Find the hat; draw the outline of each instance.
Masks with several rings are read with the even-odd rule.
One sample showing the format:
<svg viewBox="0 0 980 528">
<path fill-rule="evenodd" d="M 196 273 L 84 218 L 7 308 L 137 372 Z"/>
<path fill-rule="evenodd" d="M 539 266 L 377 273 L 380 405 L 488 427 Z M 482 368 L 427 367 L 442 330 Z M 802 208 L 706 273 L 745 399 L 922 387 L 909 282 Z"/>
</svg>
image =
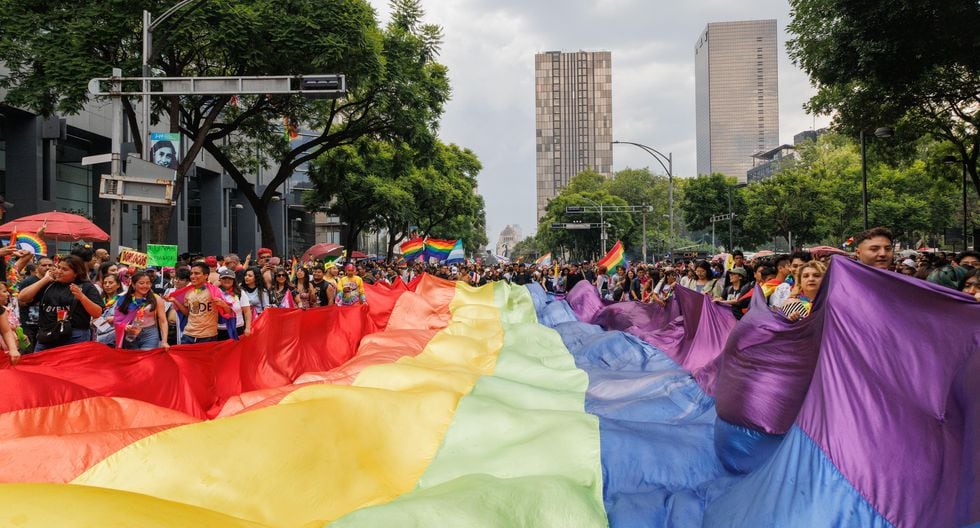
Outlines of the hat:
<svg viewBox="0 0 980 528">
<path fill-rule="evenodd" d="M 335 261 L 331 261 L 326 263 L 325 263 L 323 267 L 324 270 L 327 270 L 331 268 L 337 267 L 337 265 Z"/>
<path fill-rule="evenodd" d="M 356 269 L 354 265 L 355 264 L 349 263 L 344 266 L 344 270 L 347 271 L 355 270 Z"/>
<path fill-rule="evenodd" d="M 205 258 L 205 263 L 210 267 L 216 267 L 217 265 L 217 260 L 215 256 L 209 256 Z"/>
<path fill-rule="evenodd" d="M 458 268 L 456 266 L 452 266 L 450 270 L 452 274 L 453 273 L 458 273 Z"/>
<path fill-rule="evenodd" d="M 237 278 L 234 272 L 230 270 L 226 269 L 223 269 L 225 270 L 219 272 L 219 279 L 229 278 L 233 279 Z"/>
<path fill-rule="evenodd" d="M 742 267 L 735 267 L 730 270 L 729 271 L 730 274 L 736 274 L 741 276 L 746 279 L 748 275 L 746 269 Z"/>
<path fill-rule="evenodd" d="M 273 254 L 272 250 L 264 247 L 259 249 L 257 253 L 258 257 L 262 257 L 264 255 L 272 256 Z"/>
<path fill-rule="evenodd" d="M 913 269 L 917 269 L 917 267 L 913 259 L 907 258 L 901 262 L 902 265 Z"/>
</svg>

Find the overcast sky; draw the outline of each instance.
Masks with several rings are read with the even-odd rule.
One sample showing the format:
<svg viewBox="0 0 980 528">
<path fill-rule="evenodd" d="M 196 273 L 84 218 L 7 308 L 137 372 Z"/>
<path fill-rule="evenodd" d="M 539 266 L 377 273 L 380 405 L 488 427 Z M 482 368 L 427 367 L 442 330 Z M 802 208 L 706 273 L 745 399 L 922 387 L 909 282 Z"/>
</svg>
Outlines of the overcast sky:
<svg viewBox="0 0 980 528">
<path fill-rule="evenodd" d="M 675 175 L 688 176 L 696 173 L 694 73 L 694 44 L 708 22 L 776 18 L 779 31 L 779 127 L 781 143 L 791 143 L 794 133 L 827 125 L 828 118 L 807 116 L 801 106 L 814 92 L 805 74 L 790 62 L 785 47 L 789 10 L 788 0 L 688 0 L 423 0 L 427 22 L 442 25 L 445 35 L 440 61 L 448 67 L 453 94 L 444 114 L 440 132 L 442 139 L 474 150 L 484 166 L 478 182 L 486 203 L 490 247 L 506 224 L 519 224 L 527 237 L 535 230 L 535 190 L 534 54 L 546 51 L 612 51 L 613 105 L 613 138 L 642 143 L 673 154 Z M 623 146 L 614 148 L 614 170 L 652 166 L 653 159 L 638 149 Z M 388 22 L 388 0 L 370 0 L 378 11 L 382 23 Z"/>
</svg>

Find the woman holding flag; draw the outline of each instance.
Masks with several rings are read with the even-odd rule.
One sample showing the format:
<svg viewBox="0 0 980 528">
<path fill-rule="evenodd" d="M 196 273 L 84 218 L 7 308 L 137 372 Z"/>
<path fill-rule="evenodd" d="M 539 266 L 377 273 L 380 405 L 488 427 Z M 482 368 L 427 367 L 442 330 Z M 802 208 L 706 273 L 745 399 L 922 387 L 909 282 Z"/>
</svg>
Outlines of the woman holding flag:
<svg viewBox="0 0 980 528">
<path fill-rule="evenodd" d="M 141 271 L 133 275 L 130 288 L 117 303 L 114 318 L 116 348 L 135 350 L 151 350 L 162 346 L 165 350 L 169 350 L 168 337 L 169 327 L 166 318 L 166 310 L 163 300 L 152 292 L 152 281 L 147 273 Z"/>
<path fill-rule="evenodd" d="M 251 334 L 252 311 L 250 305 L 249 296 L 239 288 L 234 272 L 226 269 L 219 273 L 219 281 L 221 293 L 231 309 L 233 315 L 224 320 L 219 320 L 217 330 L 217 340 L 238 339 L 239 335 L 247 336 Z"/>
</svg>

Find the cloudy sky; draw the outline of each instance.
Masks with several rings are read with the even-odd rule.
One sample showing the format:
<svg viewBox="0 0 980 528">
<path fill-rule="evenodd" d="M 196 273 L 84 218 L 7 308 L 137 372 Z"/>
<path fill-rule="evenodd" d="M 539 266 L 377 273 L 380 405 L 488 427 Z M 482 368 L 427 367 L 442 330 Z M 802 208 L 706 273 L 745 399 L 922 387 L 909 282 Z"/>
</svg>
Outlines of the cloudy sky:
<svg viewBox="0 0 980 528">
<path fill-rule="evenodd" d="M 448 67 L 454 95 L 443 117 L 440 134 L 443 140 L 471 148 L 481 159 L 480 191 L 486 200 L 489 239 L 492 245 L 506 224 L 519 224 L 527 237 L 535 230 L 535 191 L 534 54 L 546 51 L 611 50 L 613 63 L 613 138 L 643 143 L 673 154 L 675 175 L 690 176 L 696 172 L 694 76 L 694 44 L 708 22 L 776 18 L 779 29 L 779 119 L 781 143 L 791 143 L 796 132 L 826 125 L 827 118 L 808 116 L 801 108 L 813 91 L 805 74 L 791 63 L 785 51 L 788 0 L 698 0 L 680 1 L 644 0 L 423 0 L 427 21 L 443 26 L 445 38 L 440 61 Z M 640 150 L 618 146 L 614 151 L 614 169 L 649 166 L 654 160 Z M 387 0 L 370 0 L 385 23 L 389 12 Z"/>
</svg>

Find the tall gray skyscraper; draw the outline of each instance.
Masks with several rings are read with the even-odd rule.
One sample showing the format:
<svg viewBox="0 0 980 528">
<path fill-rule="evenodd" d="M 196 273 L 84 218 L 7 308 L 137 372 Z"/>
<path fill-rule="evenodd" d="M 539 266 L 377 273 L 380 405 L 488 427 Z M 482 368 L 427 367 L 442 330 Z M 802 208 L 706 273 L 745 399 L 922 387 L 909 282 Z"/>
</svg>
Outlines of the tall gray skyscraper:
<svg viewBox="0 0 980 528">
<path fill-rule="evenodd" d="M 607 51 L 593 52 L 582 51 L 567 53 L 552 51 L 535 55 L 537 219 L 542 218 L 549 200 L 555 197 L 568 183 L 570 179 L 583 170 L 592 169 L 608 177 L 612 171 L 612 112 L 611 53 Z"/>
<path fill-rule="evenodd" d="M 776 146 L 779 138 L 776 19 L 764 20 L 709 23 L 695 46 L 696 84 L 697 170 L 699 174 L 721 173 L 738 177 L 740 182 L 746 182 L 746 173 L 753 165 L 752 155 Z"/>
</svg>

